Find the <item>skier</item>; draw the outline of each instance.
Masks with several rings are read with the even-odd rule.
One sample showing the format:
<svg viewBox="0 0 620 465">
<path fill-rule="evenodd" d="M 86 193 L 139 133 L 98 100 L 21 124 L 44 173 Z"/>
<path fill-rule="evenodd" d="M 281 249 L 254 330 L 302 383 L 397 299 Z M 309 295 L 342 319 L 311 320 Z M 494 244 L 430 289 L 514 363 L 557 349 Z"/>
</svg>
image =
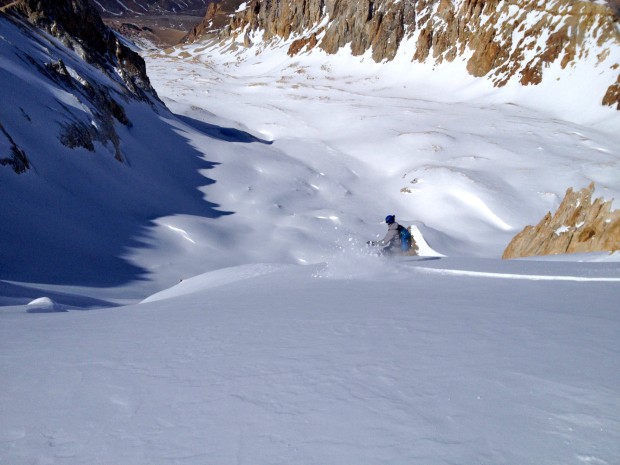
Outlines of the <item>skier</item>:
<svg viewBox="0 0 620 465">
<path fill-rule="evenodd" d="M 388 225 L 388 229 L 387 233 L 383 239 L 379 241 L 368 241 L 367 244 L 373 246 L 382 246 L 380 253 L 390 255 L 397 253 L 406 253 L 411 247 L 411 234 L 407 229 L 396 222 L 395 215 L 387 215 L 384 222 Z"/>
</svg>

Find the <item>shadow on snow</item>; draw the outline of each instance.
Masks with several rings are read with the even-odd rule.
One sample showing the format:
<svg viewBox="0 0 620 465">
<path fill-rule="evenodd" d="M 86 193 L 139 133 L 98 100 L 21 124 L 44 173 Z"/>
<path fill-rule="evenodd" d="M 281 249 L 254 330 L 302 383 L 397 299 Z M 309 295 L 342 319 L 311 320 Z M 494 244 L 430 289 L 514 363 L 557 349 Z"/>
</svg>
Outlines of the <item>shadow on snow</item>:
<svg viewBox="0 0 620 465">
<path fill-rule="evenodd" d="M 176 115 L 176 117 L 188 125 L 212 138 L 219 140 L 228 142 L 249 143 L 258 143 L 270 145 L 274 142 L 263 139 L 261 139 L 247 132 L 238 129 L 221 127 L 182 115 Z"/>
<path fill-rule="evenodd" d="M 218 166 L 204 159 L 204 154 L 191 146 L 187 138 L 162 122 L 158 115 L 145 116 L 143 111 L 132 120 L 141 122 L 130 128 L 119 128 L 126 160 L 123 164 L 98 153 L 94 154 L 80 149 L 69 151 L 68 155 L 47 164 L 32 157 L 33 170 L 25 175 L 1 173 L 0 181 L 8 180 L 2 191 L 7 193 L 0 205 L 0 279 L 14 282 L 107 288 L 147 279 L 147 271 L 124 258 L 131 249 L 152 247 L 144 239 L 157 218 L 175 215 L 189 215 L 214 218 L 235 213 L 221 210 L 218 205 L 206 200 L 202 188 L 216 182 L 200 173 Z M 184 123 L 220 141 L 271 144 L 240 130 L 221 127 L 182 117 Z M 24 302 L 40 295 L 40 291 L 7 283 L 0 285 L 0 303 L 18 300 Z M 107 305 L 109 302 L 89 301 L 87 306 Z M 61 302 L 69 304 L 66 296 L 57 296 Z"/>
</svg>

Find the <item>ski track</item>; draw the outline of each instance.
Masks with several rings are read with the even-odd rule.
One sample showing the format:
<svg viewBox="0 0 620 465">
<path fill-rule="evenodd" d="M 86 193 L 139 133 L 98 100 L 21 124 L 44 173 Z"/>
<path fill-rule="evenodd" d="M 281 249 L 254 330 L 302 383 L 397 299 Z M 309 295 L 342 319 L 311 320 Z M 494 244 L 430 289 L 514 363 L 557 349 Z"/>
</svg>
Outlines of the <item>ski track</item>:
<svg viewBox="0 0 620 465">
<path fill-rule="evenodd" d="M 608 277 L 590 277 L 574 276 L 532 275 L 472 271 L 462 270 L 429 268 L 411 265 L 404 265 L 408 268 L 414 268 L 422 273 L 452 276 L 458 276 L 482 278 L 503 279 L 542 281 L 562 281 L 585 282 L 620 282 L 620 278 Z"/>
</svg>

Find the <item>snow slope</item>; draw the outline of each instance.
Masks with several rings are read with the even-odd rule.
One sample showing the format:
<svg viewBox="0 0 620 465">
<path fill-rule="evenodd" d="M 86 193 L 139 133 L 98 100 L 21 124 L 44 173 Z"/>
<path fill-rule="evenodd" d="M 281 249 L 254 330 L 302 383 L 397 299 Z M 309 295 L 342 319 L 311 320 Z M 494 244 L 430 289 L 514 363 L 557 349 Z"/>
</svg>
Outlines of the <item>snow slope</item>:
<svg viewBox="0 0 620 465">
<path fill-rule="evenodd" d="M 0 15 L 0 122 L 7 133 L 28 158 L 32 168 L 19 176 L 8 166 L 0 166 L 0 278 L 7 281 L 95 287 L 115 287 L 144 278 L 149 271 L 135 266 L 123 258 L 128 246 L 140 246 L 142 233 L 156 218 L 183 213 L 208 217 L 226 213 L 207 201 L 200 189 L 212 182 L 204 175 L 212 166 L 169 121 L 176 119 L 161 103 L 139 101 L 128 95 L 121 82 L 84 61 L 78 52 L 69 50 L 57 40 L 26 25 L 18 25 Z M 73 124 L 102 131 L 97 104 L 86 97 L 97 86 L 105 88 L 124 109 L 129 125 L 116 122 L 114 127 L 124 161 L 117 161 L 114 144 L 110 141 L 94 141 L 92 151 L 82 147 L 70 148 L 61 143 L 62 134 Z M 4 304 L 25 299 L 16 287 L 0 281 Z M 68 79 L 58 79 L 46 69 L 61 60 L 69 73 Z M 11 145 L 4 133 L 0 133 L 0 159 L 10 153 Z M 137 293 L 130 291 L 134 299 L 152 291 L 143 289 Z"/>
<path fill-rule="evenodd" d="M 0 365 L 2 421 L 0 425 L 0 463 L 181 464 L 391 464 L 395 463 L 545 465 L 616 464 L 620 453 L 619 339 L 620 321 L 616 304 L 620 295 L 619 263 L 570 263 L 453 259 L 389 262 L 376 259 L 364 276 L 358 271 L 365 263 L 351 256 L 322 266 L 250 265 L 203 274 L 139 305 L 87 312 L 43 313 L 6 308 L 0 311 Z M 473 268 L 496 274 L 497 279 L 466 273 Z M 514 278 L 545 274 L 547 282 Z M 590 278 L 585 282 L 560 280 L 567 275 Z"/>
<path fill-rule="evenodd" d="M 209 199 L 236 213 L 213 223 L 216 228 L 226 228 L 232 236 L 224 254 L 237 262 L 282 260 L 304 263 L 321 261 L 334 252 L 334 246 L 352 241 L 361 244 L 384 233 L 383 218 L 390 212 L 407 224 L 417 224 L 433 249 L 445 255 L 499 257 L 510 239 L 527 224 L 536 223 L 548 211 L 556 208 L 568 187 L 582 188 L 595 180 L 598 196 L 620 198 L 620 160 L 618 156 L 620 115 L 603 107 L 585 123 L 578 101 L 564 120 L 550 108 L 536 107 L 537 90 L 522 87 L 523 95 L 514 95 L 515 89 L 494 90 L 455 68 L 430 69 L 397 60 L 380 66 L 367 58 L 352 58 L 345 52 L 330 57 L 317 51 L 289 59 L 285 44 L 256 54 L 254 49 L 232 52 L 199 44 L 146 58 L 151 77 L 167 105 L 186 122 L 209 133 L 209 125 L 234 128 L 259 138 L 255 143 L 228 143 L 231 138 L 195 135 L 194 145 L 207 146 L 209 159 L 221 163 L 210 175 L 218 182 L 209 187 Z M 243 237 L 249 234 L 260 247 L 247 247 Z"/>
<path fill-rule="evenodd" d="M 619 198 L 618 115 L 604 111 L 580 120 L 577 113 L 552 114 L 526 95 L 498 94 L 452 69 L 418 70 L 413 79 L 402 79 L 397 63 L 383 67 L 364 59 L 316 54 L 288 59 L 281 50 L 233 55 L 195 46 L 148 57 L 149 76 L 171 111 L 157 114 L 140 105 L 127 105 L 134 126 L 121 134 L 130 165 L 120 165 L 100 147 L 95 154 L 62 150 L 41 109 L 69 97 L 55 86 L 42 93 L 28 62 L 0 57 L 4 98 L 33 95 L 18 105 L 37 118 L 51 157 L 33 156 L 35 170 L 22 177 L 0 169 L 1 207 L 0 332 L 0 464 L 310 464 L 360 464 L 617 465 L 620 454 L 620 314 L 620 255 L 599 254 L 504 262 L 497 258 L 512 235 L 557 205 L 566 188 L 597 182 L 600 196 Z M 415 226 L 424 239 L 424 257 L 390 260 L 377 256 L 364 242 L 384 234 L 386 213 Z M 16 105 L 0 107 L 30 155 L 39 149 Z M 3 43 L 16 31 L 0 21 Z M 63 56 L 74 70 L 81 65 Z"/>
<path fill-rule="evenodd" d="M 40 67 L 61 58 L 74 77 L 117 86 L 56 41 L 30 37 L 2 20 L 2 97 L 1 120 L 33 163 L 33 170 L 18 177 L 7 168 L 0 170 L 5 202 L 0 203 L 0 254 L 8 265 L 1 273 L 2 304 L 25 303 L 39 296 L 30 283 L 76 305 L 82 297 L 114 303 L 138 300 L 193 275 L 231 265 L 267 262 L 320 263 L 350 242 L 361 244 L 384 234 L 383 218 L 390 212 L 406 224 L 416 224 L 432 248 L 444 255 L 498 257 L 514 234 L 557 206 L 567 187 L 582 188 L 594 180 L 602 197 L 619 198 L 618 152 L 620 116 L 600 106 L 597 113 L 579 111 L 579 103 L 561 119 L 548 108 L 535 108 L 540 89 L 526 88 L 497 90 L 454 66 L 432 69 L 420 64 L 412 74 L 411 62 L 401 58 L 380 66 L 367 57 L 352 58 L 344 51 L 332 57 L 318 52 L 289 59 L 286 43 L 257 55 L 253 49 L 232 53 L 199 44 L 147 57 L 151 81 L 174 114 L 136 102 L 124 103 L 132 127 L 116 126 L 127 164 L 116 162 L 112 147 L 96 143 L 94 154 L 84 149 L 67 149 L 57 140 L 62 114 L 91 125 L 92 111 L 56 82 L 41 78 Z"/>
</svg>

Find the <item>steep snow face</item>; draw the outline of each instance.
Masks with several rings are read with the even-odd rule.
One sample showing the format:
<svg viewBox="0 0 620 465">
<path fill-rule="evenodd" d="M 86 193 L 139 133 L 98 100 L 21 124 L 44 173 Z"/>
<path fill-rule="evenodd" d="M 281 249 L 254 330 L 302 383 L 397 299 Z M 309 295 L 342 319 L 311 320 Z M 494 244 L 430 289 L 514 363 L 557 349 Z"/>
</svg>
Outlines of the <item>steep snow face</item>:
<svg viewBox="0 0 620 465">
<path fill-rule="evenodd" d="M 199 188 L 210 182 L 197 171 L 211 167 L 169 122 L 172 117 L 166 108 L 155 100 L 145 102 L 134 98 L 121 79 L 85 62 L 77 51 L 70 50 L 58 41 L 22 22 L 10 20 L 2 14 L 0 18 L 0 125 L 0 159 L 4 161 L 0 166 L 0 255 L 2 259 L 1 279 L 98 286 L 117 284 L 140 278 L 146 271 L 128 263 L 122 258 L 128 246 L 139 243 L 141 234 L 153 219 L 173 213 L 189 213 L 204 216 L 218 215 L 212 204 L 205 202 Z M 27 161 L 27 169 L 16 169 L 16 149 Z"/>
</svg>

